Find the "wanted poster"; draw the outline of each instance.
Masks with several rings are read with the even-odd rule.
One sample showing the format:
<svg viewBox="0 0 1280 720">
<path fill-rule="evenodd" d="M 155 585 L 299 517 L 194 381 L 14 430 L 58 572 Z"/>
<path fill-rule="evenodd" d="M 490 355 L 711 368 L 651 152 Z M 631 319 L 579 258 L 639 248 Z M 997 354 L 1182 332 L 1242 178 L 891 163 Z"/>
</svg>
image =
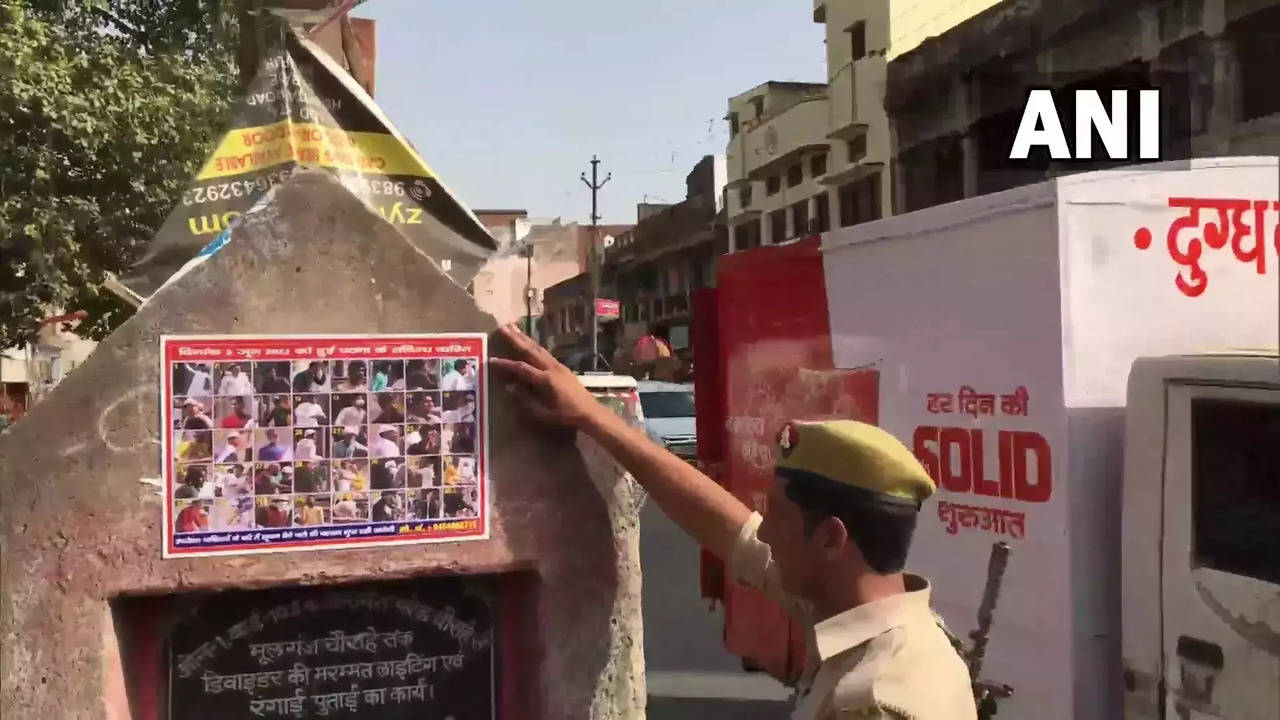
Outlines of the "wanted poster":
<svg viewBox="0 0 1280 720">
<path fill-rule="evenodd" d="M 480 333 L 382 336 L 164 336 L 161 340 L 162 417 L 165 557 L 212 555 L 476 539 L 489 537 L 486 374 L 486 337 Z"/>
</svg>

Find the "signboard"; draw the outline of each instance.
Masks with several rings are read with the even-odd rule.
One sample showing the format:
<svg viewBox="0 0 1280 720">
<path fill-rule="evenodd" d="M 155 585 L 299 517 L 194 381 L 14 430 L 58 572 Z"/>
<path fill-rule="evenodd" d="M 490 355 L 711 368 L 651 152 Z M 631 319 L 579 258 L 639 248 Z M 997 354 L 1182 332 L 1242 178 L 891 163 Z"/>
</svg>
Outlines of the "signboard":
<svg viewBox="0 0 1280 720">
<path fill-rule="evenodd" d="M 161 339 L 165 557 L 480 539 L 489 537 L 485 336 L 480 334 L 377 336 L 166 336 Z"/>
<path fill-rule="evenodd" d="M 319 47 L 280 24 L 277 34 L 267 33 L 276 48 L 265 55 L 254 80 L 231 112 L 226 132 L 181 196 L 180 202 L 151 241 L 141 262 L 122 280 L 129 289 L 145 298 L 152 294 L 180 268 L 221 237 L 238 217 L 299 169 L 322 169 L 332 174 L 373 211 L 398 228 L 411 243 L 431 257 L 452 280 L 465 287 L 497 246 L 483 225 L 451 193 L 361 87 Z"/>
<path fill-rule="evenodd" d="M 719 363 L 725 381 L 725 414 L 722 431 L 725 486 L 741 501 L 762 514 L 767 511 L 768 491 L 773 485 L 778 433 L 787 421 L 801 419 L 846 418 L 876 423 L 878 378 L 875 368 L 833 370 L 822 259 L 816 239 L 811 238 L 789 245 L 760 248 L 722 258 L 717 279 Z M 795 680 L 804 665 L 807 629 L 798 625 L 763 594 L 732 583 L 725 591 L 726 618 L 725 641 L 727 650 L 748 659 L 781 680 Z"/>
<path fill-rule="evenodd" d="M 491 602 L 486 588 L 466 587 L 458 580 L 422 582 L 323 590 L 307 589 L 210 595 L 188 607 L 171 632 L 168 650 L 169 672 L 169 717 L 187 720 L 217 720 L 234 717 L 303 718 L 339 715 L 384 720 L 431 717 L 458 720 L 491 720 L 494 716 L 494 655 Z"/>
<path fill-rule="evenodd" d="M 604 321 L 614 320 L 620 318 L 620 302 L 617 300 L 597 298 L 595 302 L 596 306 L 596 313 L 599 320 Z"/>
</svg>

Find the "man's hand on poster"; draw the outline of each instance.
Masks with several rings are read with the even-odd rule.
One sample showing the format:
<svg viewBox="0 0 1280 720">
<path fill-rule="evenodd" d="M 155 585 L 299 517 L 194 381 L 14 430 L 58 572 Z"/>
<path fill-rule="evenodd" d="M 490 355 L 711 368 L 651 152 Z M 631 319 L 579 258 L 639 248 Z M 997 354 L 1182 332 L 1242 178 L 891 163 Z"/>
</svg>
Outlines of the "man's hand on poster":
<svg viewBox="0 0 1280 720">
<path fill-rule="evenodd" d="M 500 328 L 500 335 L 509 342 L 513 349 L 513 359 L 490 358 L 490 366 L 501 373 L 506 388 L 537 420 L 557 425 L 581 428 L 602 406 L 574 373 L 558 361 L 546 350 L 512 324 Z"/>
</svg>

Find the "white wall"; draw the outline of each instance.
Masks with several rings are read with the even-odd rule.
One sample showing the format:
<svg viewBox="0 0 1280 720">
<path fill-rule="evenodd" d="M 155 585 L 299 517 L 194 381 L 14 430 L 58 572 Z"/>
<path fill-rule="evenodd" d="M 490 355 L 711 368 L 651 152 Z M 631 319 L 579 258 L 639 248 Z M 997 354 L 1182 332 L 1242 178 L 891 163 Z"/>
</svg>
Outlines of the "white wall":
<svg viewBox="0 0 1280 720">
<path fill-rule="evenodd" d="M 880 425 L 919 453 L 921 447 L 940 456 L 944 452 L 927 428 L 953 428 L 947 433 L 982 431 L 982 479 L 998 481 L 1010 469 L 997 444 L 1000 431 L 1036 432 L 1048 444 L 1051 460 L 1046 468 L 1029 459 L 1026 477 L 1034 486 L 1052 488 L 1046 501 L 993 496 L 972 487 L 963 490 L 943 488 L 923 507 L 908 567 L 934 581 L 934 606 L 962 638 L 974 627 L 992 544 L 1003 539 L 1013 546 L 984 674 L 1017 689 L 1014 697 L 1001 703 L 1001 715 L 1062 720 L 1072 719 L 1069 500 L 1065 486 L 1067 431 L 1062 405 L 1060 310 L 1058 302 L 1058 252 L 1052 201 L 1043 185 L 985 210 L 970 205 L 964 215 L 947 206 L 834 231 L 824 236 L 824 261 L 835 366 L 840 369 L 876 365 L 880 371 Z M 978 528 L 951 528 L 940 514 L 941 502 L 1021 513 L 1025 515 L 1025 537 L 1018 539 Z M 949 393 L 956 404 L 962 386 L 996 396 L 996 415 L 975 417 L 957 411 L 935 414 L 926 410 L 929 393 Z M 1009 416 L 999 413 L 1000 395 L 1012 393 L 1022 385 L 1030 396 L 1028 416 Z M 964 463 L 958 446 L 947 444 L 950 472 L 955 475 Z M 971 476 L 976 474 L 976 456 L 970 455 Z"/>
<path fill-rule="evenodd" d="M 533 315 L 538 317 L 543 312 L 542 293 L 547 288 L 578 274 L 576 225 L 541 225 L 517 220 L 512 253 L 517 252 L 518 245 L 532 236 L 535 248 L 532 264 L 532 287 L 537 291 L 533 304 Z M 492 258 L 481 268 L 474 281 L 474 296 L 481 309 L 493 315 L 499 323 L 513 322 L 526 316 L 525 289 L 529 280 L 529 260 L 513 253 L 504 256 Z"/>
</svg>

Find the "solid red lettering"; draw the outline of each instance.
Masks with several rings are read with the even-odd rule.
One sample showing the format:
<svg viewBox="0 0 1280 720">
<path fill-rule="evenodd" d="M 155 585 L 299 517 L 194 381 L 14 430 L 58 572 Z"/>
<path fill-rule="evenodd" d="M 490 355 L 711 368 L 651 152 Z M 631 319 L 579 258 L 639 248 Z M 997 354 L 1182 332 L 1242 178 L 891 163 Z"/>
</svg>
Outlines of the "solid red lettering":
<svg viewBox="0 0 1280 720">
<path fill-rule="evenodd" d="M 1014 487 L 1012 467 L 1012 447 L 1013 433 L 1009 431 L 1000 431 L 999 436 L 1000 495 L 1004 498 L 1014 498 Z"/>
<path fill-rule="evenodd" d="M 939 452 L 941 457 L 940 478 L 940 485 L 951 492 L 970 492 L 972 483 L 972 459 L 970 451 L 970 435 L 962 428 L 947 428 L 940 431 Z M 953 456 L 951 448 L 954 444 L 958 451 L 959 467 L 953 472 Z"/>
<path fill-rule="evenodd" d="M 916 428 L 913 439 L 914 454 L 924 467 L 936 484 L 940 482 L 939 468 L 940 469 L 938 456 L 930 448 L 937 445 L 939 431 L 937 427 L 929 426 L 921 426 Z"/>
<path fill-rule="evenodd" d="M 971 432 L 971 450 L 972 458 L 973 486 L 975 494 L 999 497 L 1001 489 L 999 480 L 989 480 L 985 477 L 984 456 L 984 440 L 982 430 L 974 428 Z M 998 462 L 999 466 L 1004 464 Z"/>
<path fill-rule="evenodd" d="M 1052 490 L 1052 469 L 1050 449 L 1043 437 L 1033 432 L 1017 431 L 1013 435 L 1014 496 L 1019 500 L 1030 502 L 1045 502 L 1050 498 Z M 1037 470 L 1036 483 L 1031 483 L 1028 476 L 1027 459 L 1028 452 L 1034 454 Z"/>
</svg>

